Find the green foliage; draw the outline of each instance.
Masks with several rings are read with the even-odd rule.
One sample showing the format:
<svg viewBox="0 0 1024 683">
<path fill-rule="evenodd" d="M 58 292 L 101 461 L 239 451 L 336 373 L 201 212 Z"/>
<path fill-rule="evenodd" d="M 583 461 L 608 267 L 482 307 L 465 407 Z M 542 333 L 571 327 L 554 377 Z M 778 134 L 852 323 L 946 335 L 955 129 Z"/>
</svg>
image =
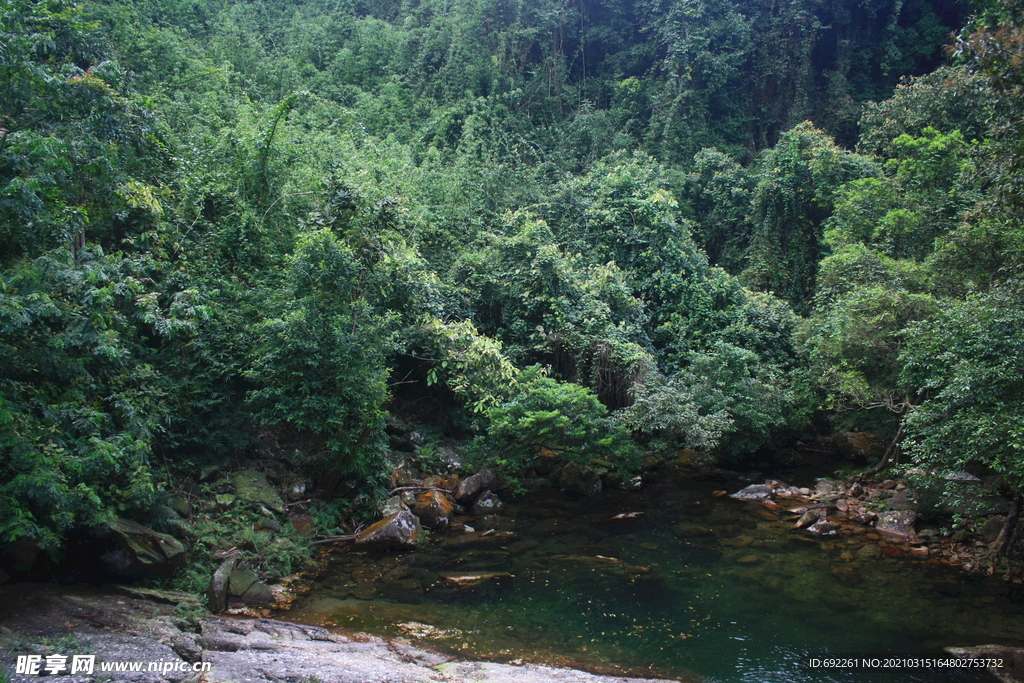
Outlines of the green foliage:
<svg viewBox="0 0 1024 683">
<path fill-rule="evenodd" d="M 732 274 L 738 274 L 742 269 L 750 234 L 748 218 L 754 182 L 751 173 L 732 158 L 716 149 L 703 149 L 694 156 L 692 169 L 687 178 L 683 197 L 697 224 L 694 236 L 708 256 L 710 262 L 723 268 Z"/>
<path fill-rule="evenodd" d="M 823 255 L 822 241 L 823 225 L 832 212 L 837 192 L 844 183 L 876 174 L 877 170 L 869 160 L 841 149 L 827 136 L 808 123 L 802 123 L 783 135 L 778 144 L 759 158 L 756 173 L 757 183 L 752 197 L 751 214 L 753 227 L 747 254 L 748 264 L 742 277 L 749 285 L 772 292 L 788 301 L 799 313 L 807 310 L 813 290 L 818 264 Z"/>
<path fill-rule="evenodd" d="M 593 393 L 578 385 L 559 381 L 544 375 L 539 365 L 524 370 L 511 396 L 505 401 L 488 410 L 489 425 L 486 443 L 495 454 L 493 462 L 504 470 L 514 473 L 529 467 L 542 447 L 552 450 L 567 460 L 586 462 L 596 458 L 618 461 L 636 460 L 636 449 L 628 435 L 608 417 L 608 412 Z"/>
<path fill-rule="evenodd" d="M 1019 283 L 1010 283 L 991 292 L 972 296 L 945 308 L 932 319 L 910 327 L 911 339 L 903 352 L 904 380 L 919 388 L 920 405 L 907 417 L 907 434 L 904 445 L 916 462 L 953 471 L 963 471 L 981 465 L 1003 475 L 1011 486 L 1019 489 L 1024 481 L 1024 401 L 1024 384 L 1020 372 L 1024 357 L 1024 311 Z"/>
<path fill-rule="evenodd" d="M 991 104 L 991 94 L 982 78 L 972 73 L 962 65 L 954 66 L 945 65 L 923 76 L 904 79 L 889 98 L 867 105 L 860 119 L 860 136 L 857 143 L 858 153 L 885 158 L 898 157 L 896 140 L 903 136 L 920 137 L 926 128 L 931 128 L 942 134 L 950 134 L 958 130 L 966 141 L 981 140 L 986 130 L 987 107 Z"/>
<path fill-rule="evenodd" d="M 931 319 L 939 308 L 939 304 L 929 292 L 929 272 L 915 263 L 894 260 L 860 245 L 851 245 L 840 250 L 822 262 L 817 308 L 802 327 L 799 337 L 817 386 L 824 394 L 827 407 L 834 410 L 886 408 L 902 413 L 914 390 L 899 379 L 902 366 L 901 352 L 912 335 L 907 328 L 911 323 Z"/>
<path fill-rule="evenodd" d="M 149 363 L 143 337 L 147 326 L 138 325 L 160 311 L 147 289 L 148 264 L 144 260 L 104 254 L 98 249 L 74 253 L 58 250 L 4 271 L 0 283 L 0 348 L 5 359 L 0 377 L 0 419 L 2 423 L 0 488 L 5 514 L 0 523 L 0 540 L 32 539 L 46 549 L 55 549 L 66 532 L 75 525 L 99 525 L 114 515 L 140 515 L 148 520 L 166 518 L 159 492 L 165 485 L 149 467 L 150 455 L 168 420 L 165 378 Z M 178 318 L 173 326 L 190 327 L 194 321 Z"/>
<path fill-rule="evenodd" d="M 707 352 L 695 355 L 685 369 L 668 378 L 654 376 L 639 390 L 634 404 L 617 414 L 616 420 L 632 429 L 650 436 L 655 436 L 676 446 L 732 456 L 750 453 L 766 442 L 776 430 L 795 419 L 796 395 L 787 376 L 763 362 L 755 353 L 720 341 Z"/>
<path fill-rule="evenodd" d="M 190 564 L 186 571 L 173 580 L 174 588 L 205 595 L 212 575 L 222 561 L 214 558 L 214 552 L 235 549 L 241 562 L 245 563 L 264 578 L 278 579 L 301 569 L 310 556 L 312 549 L 309 538 L 296 532 L 290 524 L 284 526 L 282 532 L 256 531 L 255 526 L 264 516 L 261 512 L 247 508 L 235 507 L 226 511 L 198 515 L 190 529 Z M 213 497 L 213 490 L 207 489 L 204 494 Z M 328 531 L 333 527 L 318 527 Z"/>
<path fill-rule="evenodd" d="M 0 79 L 5 85 L 0 94 L 0 208 L 0 263 L 22 255 L 31 257 L 54 248 L 71 247 L 73 237 L 101 241 L 107 246 L 124 236 L 145 231 L 149 217 L 160 212 L 159 191 L 146 181 L 165 163 L 160 134 L 149 112 L 119 90 L 127 79 L 95 31 L 70 4 L 59 0 L 38 3 L 18 0 L 0 6 L 0 42 L 5 46 L 0 61 Z"/>
<path fill-rule="evenodd" d="M 885 163 L 883 176 L 853 181 L 839 193 L 833 215 L 827 220 L 824 239 L 833 248 L 853 242 L 865 243 L 895 258 L 923 260 L 935 250 L 936 240 L 954 230 L 963 212 L 977 202 L 979 194 L 972 186 L 972 165 L 967 161 L 971 150 L 958 129 L 947 135 L 927 126 L 920 137 L 903 134 L 892 140 L 891 157 Z"/>
<path fill-rule="evenodd" d="M 164 478 L 155 461 L 191 468 L 213 457 L 248 456 L 261 437 L 295 436 L 320 464 L 370 479 L 385 444 L 385 410 L 407 390 L 456 403 L 452 422 L 478 434 L 509 470 L 528 464 L 541 446 L 575 459 L 637 457 L 628 430 L 721 454 L 754 449 L 802 416 L 792 339 L 794 312 L 779 298 L 745 289 L 735 275 L 807 312 L 827 237 L 834 253 L 816 303 L 822 328 L 809 337 L 822 365 L 867 367 L 873 342 L 899 346 L 900 326 L 928 315 L 930 281 L 975 287 L 988 264 L 959 279 L 910 273 L 907 257 L 940 274 L 988 234 L 1001 279 L 1014 270 L 1016 236 L 995 212 L 957 227 L 976 195 L 970 155 L 1012 149 L 1011 136 L 973 145 L 981 130 L 960 93 L 977 80 L 955 70 L 901 89 L 893 104 L 870 105 L 862 122 L 878 162 L 843 151 L 828 135 L 852 145 L 862 103 L 883 98 L 903 73 L 927 71 L 962 8 L 944 0 L 867 0 L 854 7 L 837 0 L 538 3 L 423 0 L 415 4 L 196 0 L 88 0 L 80 11 L 59 0 L 13 0 L 0 7 L 0 227 L 0 382 L 2 539 L 29 538 L 54 549 L 72 526 L 98 524 L 116 512 L 160 524 Z M 240 538 L 261 558 L 275 552 L 259 534 Z M 862 298 L 840 282 L 843 273 L 860 273 Z M 987 175 L 1011 189 L 1012 166 Z"/>
<path fill-rule="evenodd" d="M 367 475 L 384 445 L 384 403 L 387 397 L 386 353 L 391 346 L 390 315 L 376 310 L 362 293 L 362 281 L 368 277 L 366 264 L 329 229 L 320 229 L 301 238 L 288 265 L 288 284 L 282 295 L 279 313 L 261 323 L 253 367 L 248 376 L 260 386 L 250 394 L 260 419 L 268 424 L 284 424 L 325 437 L 329 463 L 339 469 Z"/>
<path fill-rule="evenodd" d="M 431 351 L 435 362 L 427 372 L 427 386 L 443 381 L 454 394 L 465 402 L 474 413 L 480 413 L 507 396 L 516 379 L 517 371 L 502 352 L 501 343 L 480 334 L 469 321 L 447 323 L 431 318 L 420 327 L 420 331 L 426 339 L 425 344 Z"/>
<path fill-rule="evenodd" d="M 529 214 L 522 212 L 505 216 L 504 225 L 508 234 L 492 236 L 481 250 L 464 255 L 456 265 L 453 275 L 463 285 L 467 303 L 475 312 L 474 319 L 485 333 L 502 340 L 504 353 L 518 363 L 549 362 L 562 378 L 583 383 L 597 390 L 609 377 L 601 377 L 602 373 L 629 372 L 628 365 L 616 363 L 630 354 L 625 350 L 642 340 L 642 327 L 646 321 L 643 302 L 633 295 L 633 285 L 614 261 L 601 265 L 590 263 L 580 254 L 569 253 L 559 245 L 547 223 Z M 501 379 L 507 373 L 497 373 L 494 378 Z M 613 346 L 619 353 L 609 353 Z"/>
</svg>

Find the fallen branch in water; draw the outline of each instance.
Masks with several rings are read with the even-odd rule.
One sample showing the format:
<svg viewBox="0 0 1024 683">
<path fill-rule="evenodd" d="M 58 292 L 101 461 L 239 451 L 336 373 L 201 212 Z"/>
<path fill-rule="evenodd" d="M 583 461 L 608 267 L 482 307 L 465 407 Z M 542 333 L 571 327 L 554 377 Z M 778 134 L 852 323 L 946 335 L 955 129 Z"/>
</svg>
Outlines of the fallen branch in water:
<svg viewBox="0 0 1024 683">
<path fill-rule="evenodd" d="M 390 496 L 400 492 L 411 491 L 435 491 L 451 495 L 452 492 L 446 489 L 428 486 L 408 486 L 404 487 L 401 487 L 394 489 L 390 492 Z"/>
<path fill-rule="evenodd" d="M 332 536 L 317 536 L 316 538 L 321 540 L 316 540 L 312 542 L 313 545 L 331 543 L 345 541 L 351 541 L 357 538 L 358 534 L 348 534 L 350 535 Z"/>
</svg>

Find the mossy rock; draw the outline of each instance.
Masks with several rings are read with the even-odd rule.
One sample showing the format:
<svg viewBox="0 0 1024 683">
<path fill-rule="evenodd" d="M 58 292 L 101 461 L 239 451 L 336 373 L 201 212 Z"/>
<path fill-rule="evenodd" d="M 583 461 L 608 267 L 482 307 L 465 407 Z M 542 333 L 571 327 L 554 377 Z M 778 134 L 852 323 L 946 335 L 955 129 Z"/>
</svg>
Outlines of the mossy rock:
<svg viewBox="0 0 1024 683">
<path fill-rule="evenodd" d="M 239 499 L 249 502 L 263 505 L 278 513 L 285 513 L 285 507 L 282 499 L 278 492 L 269 484 L 264 474 L 258 471 L 250 469 L 234 473 L 229 480 L 235 488 L 235 493 Z"/>
</svg>

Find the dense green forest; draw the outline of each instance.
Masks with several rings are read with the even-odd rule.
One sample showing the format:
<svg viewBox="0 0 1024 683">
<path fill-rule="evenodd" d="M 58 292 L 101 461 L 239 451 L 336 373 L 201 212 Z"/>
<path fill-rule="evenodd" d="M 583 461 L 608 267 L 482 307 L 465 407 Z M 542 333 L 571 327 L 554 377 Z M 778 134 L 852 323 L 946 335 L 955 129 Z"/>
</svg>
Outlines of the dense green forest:
<svg viewBox="0 0 1024 683">
<path fill-rule="evenodd" d="M 603 460 L 628 473 L 646 454 L 667 459 L 688 448 L 705 461 L 738 462 L 752 453 L 832 430 L 877 433 L 903 461 L 943 470 L 999 473 L 1014 493 L 1024 488 L 1024 228 L 1024 9 L 1014 0 L 972 6 L 952 0 L 402 0 L 87 0 L 2 0 L 0 24 L 0 542 L 28 541 L 55 553 L 70 532 L 123 515 L 160 528 L 174 525 L 167 498 L 176 476 L 209 464 L 274 454 L 312 472 L 339 471 L 371 496 L 388 474 L 386 422 L 395 415 L 462 443 L 471 466 L 490 464 L 514 478 L 546 447 L 573 461 Z"/>
</svg>

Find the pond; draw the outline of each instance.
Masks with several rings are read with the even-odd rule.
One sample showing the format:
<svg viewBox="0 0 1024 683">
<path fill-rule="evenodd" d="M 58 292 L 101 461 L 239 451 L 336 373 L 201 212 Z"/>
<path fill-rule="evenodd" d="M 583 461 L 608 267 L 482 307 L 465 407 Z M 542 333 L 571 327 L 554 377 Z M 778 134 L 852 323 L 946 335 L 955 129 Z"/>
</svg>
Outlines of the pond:
<svg viewBox="0 0 1024 683">
<path fill-rule="evenodd" d="M 957 568 L 936 560 L 912 559 L 903 547 L 868 539 L 865 530 L 843 525 L 837 537 L 823 542 L 794 527 L 795 516 L 721 496 L 719 489 L 737 490 L 742 484 L 680 480 L 651 484 L 639 492 L 611 492 L 594 499 L 573 499 L 556 490 L 523 495 L 504 510 L 493 533 L 438 535 L 422 551 L 391 555 L 337 550 L 310 596 L 295 605 L 289 619 L 332 627 L 429 641 L 431 646 L 470 658 L 554 663 L 609 674 L 675 677 L 685 681 L 783 683 L 842 681 L 992 681 L 986 672 L 835 670 L 808 667 L 809 659 L 841 655 L 937 655 L 947 645 L 1024 644 L 1024 616 L 1014 589 L 994 580 L 969 579 Z"/>
</svg>

